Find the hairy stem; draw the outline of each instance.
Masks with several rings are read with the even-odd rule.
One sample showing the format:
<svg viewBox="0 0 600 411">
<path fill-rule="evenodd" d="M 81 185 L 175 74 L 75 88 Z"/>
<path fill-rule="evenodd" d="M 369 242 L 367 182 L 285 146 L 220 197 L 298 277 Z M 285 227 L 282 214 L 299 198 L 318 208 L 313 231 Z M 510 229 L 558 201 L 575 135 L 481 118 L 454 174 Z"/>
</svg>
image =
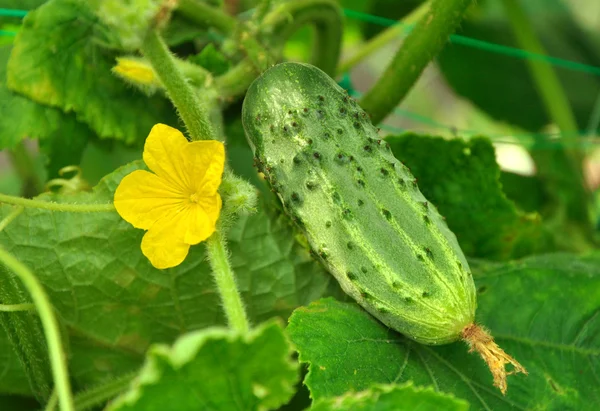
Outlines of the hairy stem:
<svg viewBox="0 0 600 411">
<path fill-rule="evenodd" d="M 202 26 L 215 28 L 226 35 L 231 34 L 235 29 L 237 22 L 235 18 L 218 9 L 198 0 L 179 0 L 177 11 L 189 20 Z"/>
<path fill-rule="evenodd" d="M 361 46 L 359 50 L 351 57 L 338 66 L 337 74 L 342 75 L 376 51 L 390 42 L 396 39 L 401 35 L 409 32 L 414 24 L 419 21 L 422 17 L 430 8 L 430 1 L 425 1 L 410 13 L 404 17 L 396 24 L 388 28 L 377 35 Z"/>
<path fill-rule="evenodd" d="M 157 30 L 151 30 L 146 37 L 142 48 L 142 52 L 152 65 L 154 70 L 165 87 L 170 98 L 187 128 L 192 140 L 197 140 L 214 139 L 214 134 L 208 116 L 207 110 L 201 104 L 193 89 L 187 81 L 184 75 L 178 68 L 174 57 L 160 36 Z"/>
<path fill-rule="evenodd" d="M 219 291 L 227 319 L 230 328 L 241 333 L 246 333 L 249 329 L 249 324 L 241 297 L 237 287 L 235 277 L 229 262 L 228 253 L 220 228 L 207 240 L 207 245 L 208 257 L 216 284 Z"/>
<path fill-rule="evenodd" d="M 340 53 L 342 36 L 342 12 L 336 0 L 299 0 L 297 1 L 283 3 L 266 15 L 261 24 L 272 43 L 273 49 L 280 50 L 291 35 L 304 25 L 311 24 L 315 27 L 315 39 L 312 60 L 312 64 L 320 68 L 331 76 L 335 75 Z"/>
<path fill-rule="evenodd" d="M 574 115 L 571 109 L 565 92 L 551 65 L 544 61 L 536 59 L 528 59 L 527 63 L 533 80 L 548 114 L 554 123 L 558 126 L 562 133 L 561 144 L 551 150 L 542 149 L 534 144 L 531 154 L 536 163 L 538 174 L 547 184 L 549 192 L 556 197 L 556 203 L 565 205 L 568 217 L 572 220 L 582 223 L 585 231 L 591 230 L 591 208 L 592 198 L 584 179 L 582 168 L 583 153 L 577 148 L 578 128 Z M 502 0 L 517 41 L 520 47 L 527 51 L 541 55 L 545 54 L 544 47 L 536 36 L 534 29 L 528 17 L 517 0 Z"/>
<path fill-rule="evenodd" d="M 8 204 L 21 206 L 27 208 L 36 208 L 56 211 L 69 212 L 110 212 L 115 210 L 113 203 L 103 204 L 79 204 L 57 203 L 32 199 L 28 199 L 1 194 L 0 195 L 0 203 L 4 203 Z"/>
<path fill-rule="evenodd" d="M 12 255 L 0 247 L 0 262 L 16 274 L 25 286 L 37 308 L 44 332 L 48 349 L 54 382 L 58 397 L 61 411 L 73 411 L 74 407 L 67 367 L 66 357 L 62 345 L 58 322 L 54 314 L 52 305 L 43 288 L 33 273 L 23 264 Z"/>
<path fill-rule="evenodd" d="M 415 83 L 431 59 L 435 57 L 444 46 L 447 40 L 461 22 L 464 13 L 473 0 L 433 0 L 430 9 L 419 21 L 413 31 L 409 34 L 389 65 L 375 85 L 361 100 L 361 105 L 371 116 L 373 123 L 376 124 L 383 120 L 406 95 Z"/>
<path fill-rule="evenodd" d="M 48 353 L 44 343 L 44 334 L 41 322 L 37 315 L 21 310 L 31 305 L 22 302 L 28 300 L 28 296 L 20 281 L 2 265 L 0 264 L 0 315 L 0 327 L 8 338 L 11 346 L 27 378 L 32 392 L 38 401 L 44 402 L 50 394 L 51 387 L 53 386 L 52 375 L 48 359 Z"/>
<path fill-rule="evenodd" d="M 138 373 L 131 373 L 119 377 L 85 391 L 76 395 L 74 401 L 76 411 L 83 411 L 104 405 L 107 402 L 126 390 L 137 374 Z"/>
</svg>

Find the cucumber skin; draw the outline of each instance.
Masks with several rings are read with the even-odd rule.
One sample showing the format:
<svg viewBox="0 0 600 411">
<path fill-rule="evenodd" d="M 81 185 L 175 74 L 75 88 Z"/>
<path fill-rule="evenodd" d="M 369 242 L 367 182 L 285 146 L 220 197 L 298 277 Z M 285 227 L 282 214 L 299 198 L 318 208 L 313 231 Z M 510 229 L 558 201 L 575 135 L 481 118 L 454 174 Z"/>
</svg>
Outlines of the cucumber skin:
<svg viewBox="0 0 600 411">
<path fill-rule="evenodd" d="M 473 323 L 476 306 L 475 288 L 468 264 L 453 234 L 435 208 L 419 191 L 416 181 L 407 168 L 393 156 L 388 144 L 379 138 L 367 115 L 353 99 L 319 68 L 299 63 L 282 63 L 269 69 L 251 84 L 243 104 L 242 119 L 247 138 L 254 152 L 259 168 L 281 200 L 287 213 L 304 232 L 313 252 L 336 278 L 344 291 L 384 324 L 416 341 L 426 344 L 443 344 L 458 340 L 464 327 Z"/>
</svg>

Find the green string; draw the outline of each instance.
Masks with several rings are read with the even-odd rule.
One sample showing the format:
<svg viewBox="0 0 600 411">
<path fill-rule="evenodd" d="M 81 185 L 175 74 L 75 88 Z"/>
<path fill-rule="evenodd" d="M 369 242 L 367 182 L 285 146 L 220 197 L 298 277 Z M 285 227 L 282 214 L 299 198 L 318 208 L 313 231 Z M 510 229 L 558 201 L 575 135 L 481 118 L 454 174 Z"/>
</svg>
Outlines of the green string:
<svg viewBox="0 0 600 411">
<path fill-rule="evenodd" d="M 455 44 L 458 44 L 482 50 L 505 55 L 522 59 L 539 60 L 547 62 L 555 66 L 596 75 L 600 75 L 600 67 L 585 64 L 563 59 L 530 52 L 520 49 L 489 42 L 455 34 L 450 36 L 450 41 Z M 344 9 L 344 14 L 348 17 L 362 21 L 373 23 L 382 26 L 392 26 L 400 23 L 396 20 L 386 18 L 352 10 Z M 406 25 L 408 32 L 415 25 Z"/>
</svg>

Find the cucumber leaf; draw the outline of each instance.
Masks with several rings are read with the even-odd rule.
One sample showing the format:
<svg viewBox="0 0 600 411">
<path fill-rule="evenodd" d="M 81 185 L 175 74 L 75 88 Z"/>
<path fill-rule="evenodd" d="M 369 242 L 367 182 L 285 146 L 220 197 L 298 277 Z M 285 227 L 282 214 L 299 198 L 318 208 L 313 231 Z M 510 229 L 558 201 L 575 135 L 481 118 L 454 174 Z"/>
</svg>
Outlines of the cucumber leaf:
<svg viewBox="0 0 600 411">
<path fill-rule="evenodd" d="M 0 149 L 13 148 L 26 137 L 40 139 L 40 150 L 47 156 L 46 167 L 51 178 L 57 176 L 59 169 L 68 165 L 78 165 L 89 138 L 95 135 L 86 125 L 78 121 L 73 113 L 67 114 L 58 109 L 42 105 L 16 94 L 8 89 L 6 85 L 6 66 L 11 50 L 11 46 L 1 46 L 0 51 L 0 111 L 5 119 L 0 122 Z"/>
<path fill-rule="evenodd" d="M 417 179 L 419 187 L 427 199 L 437 206 L 441 214 L 445 216 L 449 227 L 456 235 L 462 249 L 468 256 L 502 260 L 522 256 L 550 247 L 539 215 L 535 213 L 525 213 L 517 209 L 504 193 L 500 181 L 500 170 L 495 159 L 494 148 L 489 140 L 479 137 L 468 140 L 456 139 L 449 140 L 439 137 L 423 136 L 409 133 L 404 135 L 386 138 L 395 156 L 406 165 Z"/>
<path fill-rule="evenodd" d="M 508 391 L 506 397 L 493 387 L 491 374 L 479 357 L 468 352 L 467 346 L 462 342 L 436 347 L 420 345 L 387 328 L 355 304 L 344 303 L 328 298 L 296 310 L 290 319 L 288 331 L 300 354 L 300 360 L 309 364 L 309 374 L 305 380 L 314 401 L 367 389 L 374 384 L 391 384 L 412 381 L 419 386 L 433 386 L 436 390 L 451 393 L 470 402 L 472 410 L 544 409 L 549 410 L 595 410 L 600 402 L 600 392 L 597 388 L 600 369 L 600 253 L 583 258 L 565 253 L 530 258 L 517 262 L 484 265 L 473 275 L 479 291 L 477 321 L 490 329 L 497 343 L 508 353 L 516 358 L 529 372 L 528 377 L 521 374 L 508 377 Z"/>
<path fill-rule="evenodd" d="M 100 382 L 108 376 L 116 376 L 135 368 L 141 361 L 146 349 L 153 343 L 170 343 L 180 335 L 189 331 L 225 323 L 203 244 L 194 246 L 184 263 L 172 269 L 160 270 L 154 269 L 141 252 L 140 244 L 144 231 L 136 229 L 121 219 L 116 212 L 80 213 L 65 213 L 28 208 L 0 233 L 0 243 L 33 271 L 46 289 L 57 312 L 72 334 L 77 336 L 71 347 L 74 357 L 72 363 L 83 368 L 72 371 L 83 378 L 77 382 L 85 385 Z M 231 261 L 252 323 L 259 323 L 273 317 L 287 318 L 293 309 L 330 293 L 337 288 L 337 284 L 294 239 L 296 233 L 282 215 L 274 215 L 261 205 L 257 214 L 241 217 L 233 224 L 228 233 Z M 82 203 L 107 203 L 112 201 L 114 191 L 123 176 L 144 165 L 139 161 L 122 168 L 102 180 L 92 193 L 80 193 L 68 195 L 46 194 L 38 198 L 57 202 Z M 13 208 L 1 204 L 0 219 L 4 218 Z M 97 359 L 78 344 L 93 350 L 103 357 Z"/>
<path fill-rule="evenodd" d="M 98 46 L 106 29 L 97 19 L 87 1 L 79 0 L 50 0 L 39 8 L 29 13 L 23 21 L 23 27 L 16 39 L 8 65 L 7 87 L 39 103 L 59 108 L 66 112 L 75 112 L 78 120 L 87 124 L 100 138 L 113 138 L 129 144 L 141 143 L 155 123 L 177 124 L 175 113 L 169 102 L 161 96 L 148 97 L 132 89 L 111 74 L 111 68 L 115 64 L 114 55 Z"/>
<path fill-rule="evenodd" d="M 436 410 L 453 411 L 466 411 L 470 408 L 466 401 L 456 399 L 449 395 L 437 392 L 430 388 L 426 389 L 415 387 L 410 383 L 399 385 L 395 384 L 385 385 L 376 385 L 367 390 L 356 393 L 350 393 L 337 397 L 329 398 L 319 401 L 312 407 L 311 411 L 393 411 Z"/>
<path fill-rule="evenodd" d="M 182 411 L 202 410 L 245 411 L 275 409 L 288 401 L 292 397 L 298 374 L 298 364 L 291 360 L 292 348 L 278 322 L 269 322 L 258 327 L 246 335 L 219 328 L 211 328 L 186 334 L 177 340 L 173 346 L 155 345 L 150 348 L 145 365 L 127 393 L 123 394 L 108 407 L 107 411 L 132 411 L 176 409 Z"/>
</svg>

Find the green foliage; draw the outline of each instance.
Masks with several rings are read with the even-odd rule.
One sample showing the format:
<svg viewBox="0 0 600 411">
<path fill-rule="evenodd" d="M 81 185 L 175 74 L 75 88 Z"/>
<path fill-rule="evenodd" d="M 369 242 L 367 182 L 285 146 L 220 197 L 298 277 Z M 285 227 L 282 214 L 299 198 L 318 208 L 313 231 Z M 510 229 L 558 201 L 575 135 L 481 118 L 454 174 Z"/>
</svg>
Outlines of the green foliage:
<svg viewBox="0 0 600 411">
<path fill-rule="evenodd" d="M 462 249 L 468 256 L 495 259 L 507 259 L 513 257 L 520 257 L 548 247 L 540 217 L 536 214 L 528 214 L 518 210 L 503 192 L 500 182 L 500 171 L 495 159 L 494 149 L 490 141 L 484 138 L 474 138 L 467 141 L 460 139 L 447 140 L 440 137 L 423 136 L 409 133 L 387 139 L 395 156 L 410 168 L 426 198 L 436 205 L 451 229 L 456 235 Z"/>
<path fill-rule="evenodd" d="M 155 16 L 164 2 L 160 0 L 92 0 L 89 1 L 96 12 L 97 16 L 110 32 L 110 38 L 114 40 L 118 48 L 125 50 L 136 50 L 140 48 L 146 34 L 150 28 Z"/>
<path fill-rule="evenodd" d="M 419 345 L 385 327 L 354 304 L 344 304 L 331 299 L 322 300 L 295 311 L 290 320 L 288 331 L 300 354 L 300 361 L 309 363 L 310 371 L 305 381 L 314 400 L 342 395 L 349 391 L 362 391 L 376 384 L 386 384 L 413 381 L 416 385 L 433 386 L 438 390 L 449 392 L 470 402 L 472 410 L 544 409 L 551 410 L 596 410 L 600 395 L 593 382 L 600 371 L 600 336 L 596 331 L 600 325 L 600 254 L 580 258 L 567 254 L 558 254 L 502 264 L 488 265 L 474 274 L 479 291 L 477 321 L 489 327 L 499 345 L 520 360 L 529 372 L 528 376 L 513 376 L 508 379 L 508 394 L 504 397 L 492 387 L 490 374 L 483 362 L 473 354 L 468 353 L 466 344 L 460 343 L 438 347 Z"/>
<path fill-rule="evenodd" d="M 78 120 L 84 122 L 102 138 L 114 138 L 130 144 L 139 143 L 146 137 L 151 127 L 158 122 L 177 124 L 174 113 L 167 100 L 158 96 L 149 98 L 129 88 L 110 72 L 115 60 L 111 53 L 99 47 L 99 41 L 105 29 L 94 15 L 87 2 L 80 0 L 51 0 L 30 14 L 23 20 L 23 27 L 15 42 L 8 66 L 8 87 L 39 103 L 59 108 L 67 112 L 74 111 Z"/>
<path fill-rule="evenodd" d="M 438 55 L 438 61 L 444 75 L 452 87 L 461 95 L 469 99 L 492 116 L 533 131 L 539 131 L 542 127 L 551 122 L 527 67 L 526 60 L 459 44 L 450 44 Z M 529 0 L 522 3 L 535 27 L 538 37 L 546 49 L 548 55 L 596 67 L 600 66 L 600 43 L 597 38 L 580 27 L 561 0 Z M 478 7 L 461 23 L 460 35 L 507 46 L 518 47 L 500 2 L 489 0 L 478 2 Z M 600 86 L 599 77 L 572 70 L 556 70 L 580 128 L 585 129 Z"/>
<path fill-rule="evenodd" d="M 312 411 L 343 410 L 595 410 L 599 408 L 600 342 L 600 253 L 542 255 L 512 262 L 496 262 L 574 244 L 590 248 L 592 242 L 583 185 L 576 177 L 579 162 L 565 163 L 566 154 L 584 154 L 559 142 L 531 149 L 539 176 L 525 177 L 500 172 L 487 139 L 451 140 L 411 134 L 389 138 L 390 150 L 352 99 L 312 77 L 300 89 L 288 71 L 281 76 L 282 84 L 266 84 L 268 99 L 281 95 L 282 100 L 244 119 L 246 126 L 256 123 L 260 139 L 280 150 L 259 160 L 257 173 L 240 118 L 240 97 L 258 73 L 281 57 L 309 59 L 329 73 L 335 73 L 341 42 L 354 47 L 360 23 L 349 13 L 351 28 L 341 32 L 341 7 L 397 20 L 422 0 L 241 0 L 182 0 L 166 27 L 148 32 L 162 0 L 0 0 L 0 8 L 32 10 L 26 18 L 0 16 L 0 29 L 20 33 L 0 38 L 0 149 L 7 149 L 12 168 L 0 175 L 0 244 L 30 269 L 49 296 L 59 324 L 76 409 L 149 410 L 187 409 L 300 411 L 312 405 Z M 185 127 L 205 125 L 204 138 L 226 137 L 227 178 L 220 188 L 224 204 L 220 237 L 227 239 L 228 256 L 206 252 L 204 243 L 194 246 L 184 263 L 167 271 L 154 269 L 140 251 L 142 232 L 121 219 L 116 212 L 58 212 L 5 196 L 41 190 L 32 170 L 44 160 L 51 179 L 63 165 L 81 164 L 83 178 L 99 185 L 90 192 L 45 193 L 35 200 L 67 204 L 111 204 L 116 186 L 127 173 L 146 168 L 140 159 L 142 141 L 157 122 Z M 351 275 L 372 288 L 345 289 L 359 299 L 373 298 L 373 304 L 364 305 L 385 322 L 382 296 L 389 297 L 389 284 L 431 284 L 431 268 L 440 284 L 455 272 L 446 268 L 464 254 L 436 210 L 445 215 L 463 250 L 471 256 L 478 302 L 477 322 L 489 327 L 497 342 L 527 368 L 530 376 L 509 376 L 507 397 L 494 388 L 488 368 L 464 343 L 426 347 L 391 330 L 353 303 L 330 274 L 309 255 L 309 242 L 324 266 Z M 465 38 L 454 37 L 439 57 L 425 52 L 440 40 L 425 29 L 412 51 L 402 50 L 408 72 L 423 58 L 435 57 L 452 87 L 496 118 L 536 131 L 549 120 L 523 60 L 465 47 Z M 66 380 L 53 380 L 44 331 L 36 311 L 12 312 L 6 307 L 0 311 L 0 410 L 47 410 L 48 393 Z M 600 67 L 600 45 L 571 18 L 560 0 L 522 2 L 550 55 Z M 515 44 L 500 0 L 475 1 L 458 33 L 508 45 Z M 244 335 L 225 327 L 227 302 L 214 282 L 208 259 L 232 268 L 235 277 L 226 288 L 233 295 L 239 289 L 252 331 Z M 112 74 L 117 57 L 136 56 L 142 47 L 144 59 L 163 80 L 153 96 L 145 95 Z M 572 71 L 558 70 L 581 128 L 586 125 L 600 83 L 598 78 Z M 16 277 L 0 265 L 0 304 L 24 303 L 32 300 Z M 445 299 L 412 289 L 415 298 L 434 300 L 440 313 L 452 313 L 464 295 L 456 296 L 451 283 Z M 342 268 L 332 244 L 346 252 L 350 245 L 373 246 Z M 319 242 L 290 226 L 294 219 L 306 229 L 309 218 L 329 233 Z M 456 21 L 459 1 L 444 2 L 433 17 Z M 290 182 L 282 184 L 282 172 L 296 155 L 302 164 Z M 297 201 L 319 193 L 320 207 L 288 206 L 295 192 Z M 406 305 L 399 308 L 423 323 L 433 321 L 430 315 Z M 439 247 L 430 248 L 432 230 L 418 231 L 423 222 L 441 231 Z M 378 101 L 390 100 L 399 90 L 392 84 L 373 97 Z M 33 160 L 25 155 L 36 148 L 23 139 L 35 139 L 41 155 Z M 321 183 L 321 191 L 306 192 L 307 177 Z M 28 206 L 11 222 L 6 219 L 21 201 Z M 172 64 L 161 37 L 178 57 Z M 290 338 L 298 346 L 299 361 L 293 356 Z M 418 178 L 418 188 L 407 168 L 394 159 L 391 152 Z M 256 214 L 247 215 L 256 193 Z M 416 258 L 419 262 L 410 272 L 403 268 Z M 271 194 L 265 176 L 282 198 Z M 393 237 L 381 233 L 394 223 Z M 287 149 L 292 135 L 297 153 Z M 406 88 L 415 83 L 400 75 Z M 291 315 L 287 330 L 279 324 Z M 362 44 L 358 54 L 375 47 Z M 306 377 L 298 381 L 299 363 Z"/>
<path fill-rule="evenodd" d="M 291 361 L 291 347 L 278 322 L 268 322 L 244 336 L 224 329 L 212 328 L 187 334 L 178 339 L 172 348 L 162 345 L 150 347 L 147 360 L 132 388 L 107 407 L 111 411 L 122 411 L 165 410 L 175 407 L 181 411 L 206 409 L 228 411 L 238 410 L 243 411 L 276 409 L 291 398 L 297 377 L 297 363 Z"/>
<path fill-rule="evenodd" d="M 190 57 L 190 61 L 203 67 L 215 75 L 220 75 L 226 72 L 229 68 L 230 64 L 226 57 L 211 43 L 204 47 L 200 53 L 194 56 Z"/>
<path fill-rule="evenodd" d="M 0 50 L 0 111 L 6 120 L 0 122 L 0 149 L 13 148 L 22 140 L 27 137 L 40 139 L 40 148 L 47 157 L 47 167 L 49 175 L 55 176 L 59 169 L 67 165 L 78 164 L 88 140 L 94 134 L 86 125 L 78 121 L 73 113 L 66 114 L 55 108 L 44 106 L 12 92 L 6 87 L 6 66 L 11 50 L 10 46 L 2 46 Z"/>
<path fill-rule="evenodd" d="M 184 332 L 223 323 L 224 319 L 206 257 L 203 245 L 195 246 L 182 266 L 163 271 L 155 269 L 141 253 L 140 244 L 143 231 L 133 228 L 114 212 L 96 213 L 65 213 L 29 208 L 0 233 L 0 243 L 33 270 L 45 287 L 60 316 L 78 338 L 71 345 L 74 357 L 72 364 L 75 375 L 83 375 L 85 383 L 95 383 L 111 375 L 118 375 L 135 368 L 149 344 L 159 342 L 169 343 Z M 294 308 L 312 301 L 333 290 L 333 279 L 311 259 L 307 251 L 295 242 L 294 231 L 283 217 L 270 214 L 262 208 L 257 214 L 240 217 L 230 228 L 228 235 L 233 267 L 251 319 L 256 324 L 275 316 L 286 318 Z M 106 203 L 112 200 L 113 192 L 123 176 L 140 167 L 141 161 L 122 168 L 103 179 L 93 192 L 68 195 L 42 195 L 45 199 L 59 202 Z M 13 210 L 4 204 L 0 209 L 0 220 Z"/>
<path fill-rule="evenodd" d="M 318 402 L 312 407 L 311 411 L 383 411 L 412 411 L 421 409 L 426 410 L 467 411 L 469 407 L 467 402 L 455 399 L 451 396 L 437 392 L 431 388 L 425 389 L 416 388 L 410 383 L 400 385 L 393 384 L 387 385 L 376 385 L 368 390 L 356 393 L 347 393 L 341 396 L 324 399 Z"/>
</svg>

